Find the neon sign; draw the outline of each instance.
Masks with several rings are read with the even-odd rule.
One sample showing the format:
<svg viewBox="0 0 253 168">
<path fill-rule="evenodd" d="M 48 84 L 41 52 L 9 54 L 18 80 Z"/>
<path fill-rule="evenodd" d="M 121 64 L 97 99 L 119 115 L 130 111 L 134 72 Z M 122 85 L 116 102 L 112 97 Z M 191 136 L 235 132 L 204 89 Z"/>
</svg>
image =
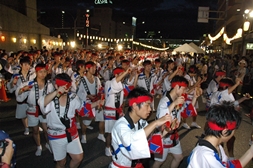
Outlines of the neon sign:
<svg viewBox="0 0 253 168">
<path fill-rule="evenodd" d="M 89 14 L 86 14 L 86 27 L 89 27 Z"/>
<path fill-rule="evenodd" d="M 113 4 L 111 0 L 95 0 L 94 3 L 99 5 L 100 4 Z"/>
</svg>

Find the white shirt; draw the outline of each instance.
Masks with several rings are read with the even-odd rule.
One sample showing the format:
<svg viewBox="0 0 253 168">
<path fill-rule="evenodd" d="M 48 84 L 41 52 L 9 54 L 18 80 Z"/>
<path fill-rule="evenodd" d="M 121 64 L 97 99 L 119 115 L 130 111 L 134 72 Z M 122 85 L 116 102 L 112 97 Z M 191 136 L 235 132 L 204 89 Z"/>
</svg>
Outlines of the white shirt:
<svg viewBox="0 0 253 168">
<path fill-rule="evenodd" d="M 125 117 L 122 117 L 118 120 L 117 120 L 112 130 L 112 145 L 114 149 L 116 152 L 118 148 L 119 150 L 118 154 L 117 152 L 116 154 L 118 159 L 115 158 L 115 155 L 112 156 L 113 161 L 117 163 L 119 165 L 124 166 L 131 167 L 132 161 L 133 160 L 145 158 L 150 158 L 150 152 L 148 143 L 144 129 L 142 129 L 148 125 L 146 121 L 144 120 L 139 120 L 140 124 L 143 128 L 142 128 L 138 130 L 138 123 L 134 124 L 134 128 L 132 130 L 130 127 L 128 122 Z M 118 168 L 112 163 L 111 163 L 110 167 L 114 168 Z"/>
</svg>

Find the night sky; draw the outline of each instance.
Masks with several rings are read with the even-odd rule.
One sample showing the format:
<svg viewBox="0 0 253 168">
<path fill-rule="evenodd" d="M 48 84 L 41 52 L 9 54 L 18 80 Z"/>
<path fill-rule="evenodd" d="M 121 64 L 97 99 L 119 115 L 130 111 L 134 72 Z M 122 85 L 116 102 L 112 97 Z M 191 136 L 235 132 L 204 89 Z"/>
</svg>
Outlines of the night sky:
<svg viewBox="0 0 253 168">
<path fill-rule="evenodd" d="M 210 7 L 210 9 L 215 10 L 216 8 L 217 0 L 112 0 L 114 10 L 120 18 L 126 17 L 130 18 L 133 16 L 137 17 L 137 23 L 140 22 L 145 21 L 145 25 L 140 24 L 137 28 L 137 37 L 145 37 L 144 31 L 153 31 L 158 32 L 159 30 L 164 38 L 193 38 L 197 39 L 201 37 L 204 33 L 214 33 L 214 21 L 209 21 L 209 23 L 197 23 L 198 8 L 199 6 Z M 46 10 L 54 9 L 55 10 L 67 10 L 72 11 L 74 16 L 76 9 L 94 8 L 94 0 L 53 0 L 37 0 L 37 4 L 39 12 Z M 45 25 L 48 26 L 54 26 L 52 25 Z"/>
</svg>

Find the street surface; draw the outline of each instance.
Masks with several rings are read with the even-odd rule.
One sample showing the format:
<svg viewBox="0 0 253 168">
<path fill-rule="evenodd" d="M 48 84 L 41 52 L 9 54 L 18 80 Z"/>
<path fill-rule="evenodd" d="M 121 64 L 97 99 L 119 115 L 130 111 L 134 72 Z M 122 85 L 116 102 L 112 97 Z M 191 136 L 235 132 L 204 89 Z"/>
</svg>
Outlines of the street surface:
<svg viewBox="0 0 253 168">
<path fill-rule="evenodd" d="M 10 136 L 16 145 L 17 147 L 17 168 L 54 168 L 55 166 L 52 155 L 45 147 L 45 140 L 41 131 L 42 141 L 41 139 L 43 149 L 42 156 L 38 157 L 35 156 L 36 147 L 32 135 L 31 131 L 29 136 L 22 135 L 24 131 L 21 120 L 15 119 L 15 96 L 8 94 L 11 99 L 11 101 L 5 103 L 0 101 L 0 129 L 4 130 L 11 135 Z M 112 158 L 105 156 L 105 143 L 97 139 L 98 131 L 98 123 L 94 122 L 91 125 L 95 128 L 92 130 L 87 130 L 87 144 L 83 144 L 84 158 L 81 164 L 80 168 L 107 168 Z M 250 134 L 253 128 L 250 119 L 243 114 L 250 112 L 248 106 L 244 106 L 242 114 L 243 120 L 239 128 L 235 134 L 236 139 L 234 152 L 235 158 L 239 158 L 249 147 L 248 142 L 249 142 Z M 184 155 L 188 155 L 194 147 L 197 141 L 196 135 L 200 135 L 203 130 L 201 129 L 194 129 L 186 130 L 181 127 L 179 131 L 181 143 Z M 205 112 L 199 112 L 197 122 L 203 129 L 205 120 Z M 170 167 L 170 162 L 173 156 L 169 155 L 166 161 L 161 168 L 166 168 Z M 155 116 L 155 112 L 150 116 L 149 121 L 154 120 Z M 247 166 L 247 168 L 253 168 L 253 160 Z M 191 118 L 187 119 L 188 124 L 191 124 Z M 69 156 L 67 160 L 67 166 L 69 162 Z M 247 102 L 246 105 L 251 102 Z"/>
</svg>

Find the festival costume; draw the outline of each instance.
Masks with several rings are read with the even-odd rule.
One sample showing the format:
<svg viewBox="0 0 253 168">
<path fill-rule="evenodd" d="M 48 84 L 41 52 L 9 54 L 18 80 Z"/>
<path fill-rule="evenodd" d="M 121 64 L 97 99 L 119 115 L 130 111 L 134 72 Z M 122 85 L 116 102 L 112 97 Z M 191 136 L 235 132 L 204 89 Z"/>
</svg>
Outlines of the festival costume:
<svg viewBox="0 0 253 168">
<path fill-rule="evenodd" d="M 91 106 L 91 103 L 100 99 L 101 99 L 101 95 L 103 91 L 103 88 L 100 81 L 98 77 L 94 76 L 94 82 L 92 83 L 90 83 L 86 76 L 81 77 L 78 72 L 76 72 L 72 74 L 72 89 L 71 87 L 72 92 L 75 92 L 82 101 L 83 102 L 85 102 L 85 105 Z M 103 114 L 103 110 L 99 110 L 95 108 L 92 108 L 92 111 L 88 113 L 87 114 L 87 115 L 83 117 L 89 118 L 91 119 L 87 119 L 83 120 L 83 123 L 88 126 L 92 121 L 92 120 L 95 116 L 95 120 L 98 121 L 104 121 Z M 88 95 L 94 95 L 98 96 L 93 100 L 91 100 L 86 96 Z M 76 86 L 76 81 L 78 78 L 79 82 Z"/>
<path fill-rule="evenodd" d="M 196 79 L 194 77 L 190 77 L 189 73 L 188 75 L 187 73 L 184 77 L 189 81 L 189 87 L 193 86 L 196 82 Z M 195 88 L 191 93 L 187 94 L 187 99 L 191 101 L 193 99 L 194 95 L 195 90 L 194 92 Z M 199 106 L 198 107 L 198 103 L 197 100 L 194 106 L 197 110 Z"/>
<path fill-rule="evenodd" d="M 66 157 L 67 151 L 68 153 L 75 152 L 72 154 L 79 154 L 83 153 L 83 152 L 80 141 L 78 137 L 79 137 L 75 121 L 75 111 L 77 110 L 81 112 L 79 113 L 84 113 L 84 111 L 80 111 L 82 107 L 82 103 L 78 96 L 77 97 L 75 93 L 68 93 L 67 96 L 67 102 L 65 107 L 61 106 L 60 105 L 58 97 L 55 97 L 45 108 L 44 103 L 45 96 L 40 97 L 38 101 L 41 111 L 44 115 L 46 115 L 48 130 L 48 138 L 54 155 L 54 159 L 57 161 L 64 159 Z"/>
<path fill-rule="evenodd" d="M 46 81 L 43 89 L 39 89 L 39 87 L 36 78 L 35 79 L 28 82 L 26 82 L 20 85 L 15 92 L 17 101 L 20 102 L 27 100 L 28 108 L 27 110 L 28 126 L 31 127 L 37 126 L 39 123 L 39 121 L 43 123 L 46 123 L 46 121 L 45 117 L 41 112 L 37 102 L 39 98 L 40 97 L 47 94 L 51 93 L 55 89 L 50 81 Z M 25 86 L 30 86 L 32 87 L 31 90 L 26 91 L 19 95 L 19 90 Z"/>
<path fill-rule="evenodd" d="M 69 75 L 71 78 L 71 76 L 73 72 L 72 68 L 68 67 L 65 69 L 63 69 L 63 66 L 59 66 L 55 69 L 57 70 L 54 70 L 55 75 L 63 73 L 65 73 Z"/>
<path fill-rule="evenodd" d="M 163 85 L 163 90 L 162 88 L 163 92 L 163 95 L 167 93 L 166 92 L 171 90 L 171 82 L 172 81 L 168 80 L 167 76 L 164 80 Z"/>
<path fill-rule="evenodd" d="M 170 70 L 169 75 L 167 75 L 164 79 L 162 89 L 163 87 L 162 92 L 163 90 L 163 94 L 166 94 L 168 90 L 169 92 L 171 89 L 171 80 L 169 80 L 169 76 L 174 72 L 171 71 Z M 165 71 L 166 74 L 168 71 Z"/>
<path fill-rule="evenodd" d="M 110 133 L 117 119 L 119 119 L 119 117 L 123 115 L 123 111 L 122 107 L 124 96 L 124 90 L 123 92 L 124 87 L 120 80 L 117 84 L 116 78 L 114 78 L 110 81 L 107 81 L 105 84 L 105 105 L 104 112 L 105 128 L 105 132 Z"/>
<path fill-rule="evenodd" d="M 235 101 L 235 99 L 232 93 L 229 94 L 228 91 L 228 89 L 226 89 L 222 91 L 218 91 L 214 93 L 213 94 L 211 97 L 211 105 L 215 104 L 219 104 L 223 101 L 230 101 L 234 102 L 234 106 L 238 106 L 239 104 L 239 102 L 237 101 Z"/>
<path fill-rule="evenodd" d="M 100 73 L 102 77 L 103 77 L 105 82 L 110 80 L 111 78 L 112 80 L 113 74 L 113 70 L 115 67 L 114 66 L 110 69 L 106 69 L 108 65 L 105 65 L 101 71 L 101 73 Z"/>
<path fill-rule="evenodd" d="M 223 147 L 220 144 L 219 147 L 221 156 L 220 157 L 216 149 L 210 142 L 204 140 L 200 140 L 198 144 L 193 150 L 189 157 L 188 158 L 188 168 L 242 168 L 241 164 L 239 160 L 229 160 L 227 156 L 224 151 Z"/>
<path fill-rule="evenodd" d="M 20 67 L 15 64 L 11 65 L 10 65 L 8 69 L 5 65 L 4 69 L 8 72 L 12 74 L 18 74 L 20 70 Z"/>
<path fill-rule="evenodd" d="M 147 78 L 144 72 L 141 72 L 139 76 L 138 77 L 137 85 L 144 88 L 152 94 L 150 95 L 155 95 L 156 84 L 158 83 L 157 78 L 158 77 L 154 74 L 151 74 L 151 72 L 149 78 Z M 151 104 L 152 110 L 154 110 L 154 102 L 153 100 Z"/>
<path fill-rule="evenodd" d="M 164 139 L 163 137 L 163 151 L 162 155 L 160 154 L 156 154 L 155 152 L 155 160 L 162 162 L 166 160 L 168 153 L 178 154 L 182 154 L 182 150 L 179 139 L 179 136 L 176 128 L 173 132 L 166 135 Z M 169 94 L 165 95 L 167 96 L 163 96 L 159 102 L 157 109 L 156 118 L 160 118 L 166 115 L 167 114 L 171 114 L 172 116 L 172 120 L 176 118 L 180 124 L 181 120 L 181 113 L 183 113 L 187 105 L 186 103 L 183 104 L 181 108 L 177 110 L 177 109 L 174 108 L 172 112 L 170 112 L 168 107 L 172 102 L 172 100 Z M 159 133 L 161 132 L 157 133 L 155 134 L 161 134 Z"/>
<path fill-rule="evenodd" d="M 147 121 L 140 119 L 135 125 L 133 122 L 128 113 L 123 117 L 122 117 L 118 120 L 116 122 L 112 130 L 112 145 L 113 149 L 112 158 L 113 162 L 111 163 L 109 167 L 113 168 L 124 167 L 134 167 L 134 164 L 139 161 L 132 161 L 135 160 L 145 158 L 150 158 L 150 151 L 148 143 L 145 132 L 143 128 L 147 126 L 148 125 Z"/>
<path fill-rule="evenodd" d="M 154 82 L 157 83 L 158 83 L 162 80 L 163 76 L 164 75 L 166 71 L 164 71 L 160 66 L 158 70 L 157 71 L 159 72 L 156 73 L 156 69 L 155 68 L 151 70 L 151 74 L 155 74 L 157 78 L 158 79 Z M 162 87 L 155 85 L 155 94 L 162 94 Z"/>
<path fill-rule="evenodd" d="M 55 68 L 56 65 L 55 64 L 52 66 L 51 73 L 51 77 L 52 81 L 54 81 L 53 78 L 54 80 L 56 75 L 61 73 L 62 69 L 62 64 L 61 63 Z"/>
<path fill-rule="evenodd" d="M 206 90 L 206 100 L 207 98 L 206 107 L 208 109 L 210 107 L 212 94 L 216 92 L 217 91 L 218 91 L 219 84 L 218 83 L 214 78 L 213 80 L 210 80 L 212 81 L 208 84 L 208 88 Z"/>
<path fill-rule="evenodd" d="M 25 82 L 30 81 L 34 79 L 36 75 L 35 73 L 31 74 L 30 70 L 27 75 L 26 80 L 23 76 L 21 72 L 21 69 L 20 72 L 18 74 L 14 74 L 11 79 L 10 82 L 7 83 L 7 87 L 10 93 L 12 93 L 17 90 L 17 89 L 19 86 L 24 84 Z M 16 113 L 16 118 L 19 119 L 26 118 L 27 114 L 26 116 L 26 111 L 28 107 L 26 100 L 20 101 L 17 100 Z M 14 88 L 11 88 L 11 84 L 14 78 L 18 78 L 17 83 L 12 87 Z"/>
</svg>

